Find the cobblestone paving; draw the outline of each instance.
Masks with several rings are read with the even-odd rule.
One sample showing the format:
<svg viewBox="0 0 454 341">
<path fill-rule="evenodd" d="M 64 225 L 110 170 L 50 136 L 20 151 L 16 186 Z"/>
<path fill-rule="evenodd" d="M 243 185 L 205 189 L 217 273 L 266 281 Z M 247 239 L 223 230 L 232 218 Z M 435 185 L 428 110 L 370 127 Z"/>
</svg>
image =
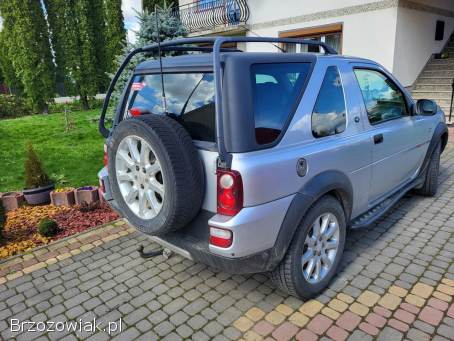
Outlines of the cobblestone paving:
<svg viewBox="0 0 454 341">
<path fill-rule="evenodd" d="M 96 317 L 102 329 L 110 321 L 122 320 L 123 332 L 111 335 L 116 340 L 175 340 L 191 338 L 195 340 L 264 339 L 288 340 L 293 339 L 309 341 L 317 339 L 352 340 L 437 340 L 454 339 L 454 145 L 450 144 L 442 159 L 439 193 L 436 198 L 424 198 L 413 195 L 403 198 L 387 216 L 374 226 L 364 230 L 349 232 L 341 270 L 329 287 L 316 299 L 304 302 L 276 290 L 265 274 L 247 276 L 229 275 L 176 256 L 166 260 L 161 257 L 149 260 L 139 259 L 136 249 L 138 245 L 147 241 L 147 237 L 126 227 L 115 231 L 115 238 L 109 238 L 108 230 L 113 231 L 115 225 L 102 230 L 103 236 L 88 247 L 82 245 L 64 250 L 65 257 L 52 256 L 55 260 L 48 262 L 44 260 L 21 268 L 16 261 L 16 272 L 5 274 L 0 279 L 0 334 L 3 339 L 31 340 L 35 338 L 42 340 L 106 340 L 110 338 L 105 332 L 10 332 L 10 318 L 22 321 L 89 321 Z"/>
</svg>

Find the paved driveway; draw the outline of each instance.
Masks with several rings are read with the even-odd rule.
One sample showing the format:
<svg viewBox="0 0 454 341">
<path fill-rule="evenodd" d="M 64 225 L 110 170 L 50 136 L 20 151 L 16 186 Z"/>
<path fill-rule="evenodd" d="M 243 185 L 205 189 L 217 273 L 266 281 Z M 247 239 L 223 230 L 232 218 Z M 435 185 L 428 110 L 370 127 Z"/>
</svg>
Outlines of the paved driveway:
<svg viewBox="0 0 454 341">
<path fill-rule="evenodd" d="M 136 249 L 138 245 L 147 241 L 146 237 L 126 226 L 106 226 L 89 235 L 67 240 L 63 246 L 52 246 L 12 262 L 15 272 L 3 275 L 0 279 L 0 329 L 3 339 L 31 340 L 32 338 L 73 340 L 77 339 L 108 340 L 110 335 L 101 330 L 81 330 L 69 332 L 12 332 L 10 328 L 11 319 L 17 321 L 91 321 L 95 318 L 101 329 L 121 319 L 121 334 L 112 327 L 112 336 L 119 340 L 141 339 L 146 340 L 164 339 L 173 340 L 192 338 L 196 340 L 214 339 L 219 340 L 244 338 L 250 340 L 259 340 L 263 338 L 310 340 L 319 338 L 340 340 L 348 338 L 365 341 L 376 337 L 380 340 L 397 340 L 405 338 L 413 340 L 454 339 L 454 146 L 450 145 L 442 159 L 439 193 L 435 199 L 412 196 L 403 198 L 392 212 L 373 227 L 349 233 L 341 271 L 325 292 L 314 300 L 304 302 L 284 294 L 273 287 L 266 275 L 239 276 L 222 273 L 176 256 L 166 260 L 161 257 L 150 260 L 139 259 Z"/>
</svg>

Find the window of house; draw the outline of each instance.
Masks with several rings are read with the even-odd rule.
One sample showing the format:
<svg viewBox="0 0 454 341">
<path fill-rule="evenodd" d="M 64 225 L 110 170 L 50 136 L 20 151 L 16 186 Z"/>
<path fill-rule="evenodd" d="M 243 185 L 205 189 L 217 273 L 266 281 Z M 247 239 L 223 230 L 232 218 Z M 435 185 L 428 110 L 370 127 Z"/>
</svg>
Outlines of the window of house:
<svg viewBox="0 0 454 341">
<path fill-rule="evenodd" d="M 344 131 L 346 126 L 346 108 L 343 89 L 338 68 L 335 66 L 330 66 L 327 69 L 321 88 L 316 101 L 312 115 L 312 130 L 313 136 L 318 138 L 332 135 L 340 133 Z"/>
<path fill-rule="evenodd" d="M 297 103 L 296 102 L 300 95 L 309 71 L 310 63 L 274 63 L 272 64 L 254 64 L 251 68 L 252 77 L 255 130 L 256 140 L 258 144 L 266 144 L 271 143 L 277 139 Z"/>
<path fill-rule="evenodd" d="M 323 42 L 325 43 L 334 49 L 339 53 L 341 53 L 342 41 L 342 24 L 334 24 L 317 27 L 305 28 L 291 31 L 281 32 L 278 36 L 289 38 L 298 38 Z M 323 49 L 318 46 L 311 46 L 303 44 L 294 44 L 288 43 L 283 46 L 285 51 L 288 53 L 294 53 L 307 52 L 320 53 L 324 52 Z"/>
<path fill-rule="evenodd" d="M 408 115 L 407 107 L 404 95 L 394 82 L 385 75 L 378 71 L 367 69 L 355 69 L 354 71 L 360 87 L 367 111 L 369 121 L 372 125 L 381 123 L 390 120 L 402 117 Z"/>
</svg>

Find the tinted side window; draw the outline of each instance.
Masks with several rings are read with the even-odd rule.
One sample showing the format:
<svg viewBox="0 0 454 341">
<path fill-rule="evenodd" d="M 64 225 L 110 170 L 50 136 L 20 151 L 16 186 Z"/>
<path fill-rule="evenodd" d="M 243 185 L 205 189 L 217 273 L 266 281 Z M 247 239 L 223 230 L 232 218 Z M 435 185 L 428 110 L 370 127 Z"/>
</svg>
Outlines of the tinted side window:
<svg viewBox="0 0 454 341">
<path fill-rule="evenodd" d="M 312 115 L 312 132 L 314 137 L 322 137 L 337 134 L 342 132 L 345 130 L 346 122 L 346 107 L 344 97 L 343 89 L 338 69 L 334 66 L 327 67 L 327 69 L 321 88 L 316 101 Z"/>
<path fill-rule="evenodd" d="M 266 144 L 271 143 L 277 139 L 294 108 L 298 99 L 308 74 L 310 65 L 309 63 L 275 63 L 273 64 L 254 64 L 251 68 L 252 77 L 255 130 L 256 140 L 258 144 Z"/>
<path fill-rule="evenodd" d="M 377 124 L 404 116 L 408 115 L 405 99 L 403 94 L 393 81 L 378 71 L 365 69 L 355 69 L 354 71 L 360 87 L 367 111 L 369 121 L 372 125 Z"/>
</svg>

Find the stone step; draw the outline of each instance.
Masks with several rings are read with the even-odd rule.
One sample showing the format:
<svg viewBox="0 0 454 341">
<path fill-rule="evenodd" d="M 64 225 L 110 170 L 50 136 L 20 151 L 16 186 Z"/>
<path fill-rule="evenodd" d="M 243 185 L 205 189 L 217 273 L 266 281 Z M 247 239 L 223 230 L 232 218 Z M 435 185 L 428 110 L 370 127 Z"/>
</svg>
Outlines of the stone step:
<svg viewBox="0 0 454 341">
<path fill-rule="evenodd" d="M 432 64 L 454 64 L 454 59 L 453 57 L 450 57 L 446 58 L 442 58 L 438 59 L 434 58 L 428 63 L 429 65 Z"/>
<path fill-rule="evenodd" d="M 417 85 L 446 85 L 451 86 L 452 82 L 454 78 L 454 74 L 453 77 L 433 77 L 429 76 L 419 77 L 415 83 Z"/>
<path fill-rule="evenodd" d="M 453 69 L 437 70 L 427 70 L 427 68 L 425 68 L 421 74 L 420 77 L 426 78 L 427 77 L 438 77 L 436 78 L 447 77 L 454 78 L 454 67 Z"/>
<path fill-rule="evenodd" d="M 445 108 L 449 108 L 450 104 L 450 98 L 448 99 L 439 99 L 428 96 L 418 96 L 414 95 L 412 96 L 414 100 L 423 99 L 430 99 L 435 101 L 440 107 Z"/>
<path fill-rule="evenodd" d="M 441 110 L 442 109 L 446 116 L 448 116 L 450 111 L 450 110 L 449 106 L 440 106 Z M 452 115 L 453 117 L 454 115 L 454 109 Z"/>
<path fill-rule="evenodd" d="M 424 70 L 431 71 L 454 71 L 454 63 L 448 64 L 437 63 L 429 62 L 431 63 L 427 64 Z"/>
<path fill-rule="evenodd" d="M 452 98 L 451 97 L 451 91 L 439 91 L 435 92 L 420 90 L 412 90 L 412 96 L 415 98 L 420 98 L 437 99 L 443 100 Z"/>
<path fill-rule="evenodd" d="M 414 90 L 428 91 L 432 92 L 445 91 L 450 91 L 453 89 L 452 88 L 451 84 L 434 84 L 420 83 L 418 81 L 414 87 Z"/>
</svg>

